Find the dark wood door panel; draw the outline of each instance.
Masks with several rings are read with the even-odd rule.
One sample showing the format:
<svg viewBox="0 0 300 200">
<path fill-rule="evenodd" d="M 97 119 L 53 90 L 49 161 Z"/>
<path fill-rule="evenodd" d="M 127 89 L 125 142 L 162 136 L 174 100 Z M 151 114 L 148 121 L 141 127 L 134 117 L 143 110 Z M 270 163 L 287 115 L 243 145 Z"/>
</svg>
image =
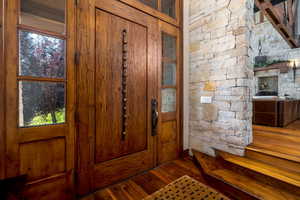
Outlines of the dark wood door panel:
<svg viewBox="0 0 300 200">
<path fill-rule="evenodd" d="M 147 29 L 140 25 L 128 21 L 100 10 L 96 11 L 96 71 L 95 87 L 96 105 L 96 153 L 96 163 L 102 162 L 140 151 L 145 150 L 147 146 L 147 66 Z M 122 84 L 123 62 L 123 47 L 122 34 L 125 29 L 128 35 L 127 42 L 127 51 L 128 56 L 126 64 L 127 66 L 127 77 L 125 85 Z M 126 125 L 126 135 L 122 140 L 122 115 L 127 115 Z M 127 91 L 126 104 L 126 113 L 123 113 L 122 100 L 122 90 Z"/>
<path fill-rule="evenodd" d="M 28 199 L 33 200 L 52 200 L 56 199 L 63 200 L 73 200 L 75 196 L 74 193 L 73 186 L 72 186 L 74 182 L 74 173 L 72 172 L 67 172 L 69 173 L 59 174 L 50 178 L 39 181 L 34 182 L 26 185 L 26 187 L 23 192 L 24 196 Z"/>
<path fill-rule="evenodd" d="M 54 139 L 47 141 L 43 141 L 27 143 L 20 145 L 20 174 L 27 174 L 27 180 L 32 181 L 40 179 L 65 172 L 66 169 L 65 140 L 64 138 L 57 138 L 59 139 Z"/>
<path fill-rule="evenodd" d="M 78 46 L 81 55 L 78 70 L 78 116 L 79 120 L 78 133 L 79 150 L 78 163 L 78 194 L 83 195 L 100 188 L 116 182 L 155 166 L 155 138 L 151 134 L 151 99 L 157 99 L 157 40 L 158 20 L 118 1 L 96 0 L 89 0 L 89 4 L 80 0 L 78 17 L 79 21 Z"/>
</svg>

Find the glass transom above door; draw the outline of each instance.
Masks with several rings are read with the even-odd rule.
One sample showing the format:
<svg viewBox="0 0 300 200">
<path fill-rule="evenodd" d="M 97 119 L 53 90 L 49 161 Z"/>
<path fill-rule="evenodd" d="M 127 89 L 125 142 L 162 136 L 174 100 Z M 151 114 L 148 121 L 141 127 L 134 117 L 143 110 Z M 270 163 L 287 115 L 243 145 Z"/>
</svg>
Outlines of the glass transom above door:
<svg viewBox="0 0 300 200">
<path fill-rule="evenodd" d="M 138 0 L 141 2 L 155 9 L 159 8 L 158 7 L 158 5 L 157 0 Z"/>
<path fill-rule="evenodd" d="M 151 7 L 173 18 L 176 18 L 176 0 L 137 0 L 139 1 L 146 5 Z"/>
</svg>

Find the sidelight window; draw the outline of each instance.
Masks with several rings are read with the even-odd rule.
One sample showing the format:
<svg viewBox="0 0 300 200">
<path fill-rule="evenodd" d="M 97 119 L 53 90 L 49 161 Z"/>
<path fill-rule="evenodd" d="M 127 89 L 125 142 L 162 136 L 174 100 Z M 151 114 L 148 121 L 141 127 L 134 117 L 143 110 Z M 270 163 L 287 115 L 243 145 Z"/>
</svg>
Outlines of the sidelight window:
<svg viewBox="0 0 300 200">
<path fill-rule="evenodd" d="M 25 127 L 38 126 L 65 123 L 66 119 L 66 52 L 65 19 L 65 1 L 61 0 L 55 2 L 43 0 L 21 0 L 21 12 L 19 22 L 19 70 L 18 74 L 19 108 L 19 127 Z"/>
<path fill-rule="evenodd" d="M 161 93 L 162 99 L 162 112 L 164 113 L 171 112 L 175 112 L 176 110 L 176 98 L 177 88 L 176 84 L 177 67 L 177 38 L 173 36 L 163 32 L 162 35 L 162 92 L 161 90 L 162 94 Z"/>
<path fill-rule="evenodd" d="M 173 18 L 176 18 L 176 13 L 175 15 L 176 7 L 176 3 L 175 1 L 177 0 L 162 0 L 161 3 L 161 10 L 163 13 L 168 15 Z"/>
</svg>

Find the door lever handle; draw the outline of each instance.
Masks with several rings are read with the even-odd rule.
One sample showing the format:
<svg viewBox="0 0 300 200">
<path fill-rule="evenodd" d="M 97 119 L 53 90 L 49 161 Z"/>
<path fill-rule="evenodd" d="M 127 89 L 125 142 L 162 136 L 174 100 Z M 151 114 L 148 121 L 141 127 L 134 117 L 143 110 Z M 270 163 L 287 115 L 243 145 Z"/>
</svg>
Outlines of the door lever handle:
<svg viewBox="0 0 300 200">
<path fill-rule="evenodd" d="M 158 103 L 156 99 L 152 99 L 151 101 L 151 105 L 152 121 L 152 136 L 156 136 L 157 134 L 158 118 L 159 117 L 158 114 Z"/>
</svg>

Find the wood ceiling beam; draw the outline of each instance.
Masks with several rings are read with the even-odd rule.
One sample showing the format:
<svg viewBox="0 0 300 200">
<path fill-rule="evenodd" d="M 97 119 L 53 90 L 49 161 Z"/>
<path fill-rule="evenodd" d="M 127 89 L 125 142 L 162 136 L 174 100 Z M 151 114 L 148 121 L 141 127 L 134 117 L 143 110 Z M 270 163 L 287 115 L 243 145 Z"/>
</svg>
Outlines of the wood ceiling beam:
<svg viewBox="0 0 300 200">
<path fill-rule="evenodd" d="M 271 0 L 272 5 L 274 6 L 286 1 L 288 0 Z M 254 6 L 254 13 L 258 12 L 259 11 L 260 11 L 259 7 L 256 6 L 256 3 Z"/>
<path fill-rule="evenodd" d="M 284 14 L 285 10 L 278 8 L 278 6 L 275 7 L 271 2 L 270 0 L 255 0 L 256 5 L 268 19 L 276 30 L 279 32 L 282 37 L 288 44 L 291 48 L 298 48 L 299 46 L 298 42 L 299 41 L 294 38 L 293 28 L 293 24 L 292 27 L 289 23 L 285 23 Z M 287 0 L 282 0 L 285 1 Z"/>
</svg>

